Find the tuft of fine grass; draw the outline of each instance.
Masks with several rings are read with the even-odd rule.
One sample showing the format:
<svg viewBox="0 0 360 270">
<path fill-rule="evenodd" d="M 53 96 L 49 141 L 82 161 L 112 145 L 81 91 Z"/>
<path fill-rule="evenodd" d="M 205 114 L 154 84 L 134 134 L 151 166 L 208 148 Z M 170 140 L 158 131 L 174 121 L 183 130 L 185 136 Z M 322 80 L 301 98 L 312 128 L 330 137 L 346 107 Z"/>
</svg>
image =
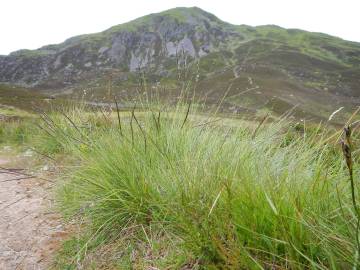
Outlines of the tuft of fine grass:
<svg viewBox="0 0 360 270">
<path fill-rule="evenodd" d="M 352 269 L 357 248 L 355 233 L 357 219 L 354 210 L 341 152 L 327 140 L 327 133 L 317 128 L 299 132 L 285 119 L 257 126 L 241 120 L 226 121 L 220 118 L 201 116 L 185 105 L 159 113 L 152 108 L 145 112 L 140 113 L 135 110 L 127 113 L 91 114 L 77 109 L 48 117 L 54 122 L 46 127 L 51 137 L 77 161 L 76 169 L 69 169 L 58 191 L 59 204 L 65 214 L 71 217 L 80 215 L 91 235 L 76 252 L 75 258 L 81 258 L 90 243 L 101 236 L 102 241 L 99 246 L 122 242 L 128 233 L 149 248 L 172 240 L 170 257 L 182 257 L 180 261 L 167 260 L 174 270 L 182 267 L 210 269 Z M 126 252 L 115 259 L 130 265 L 136 265 L 131 260 L 134 256 Z M 147 266 L 164 267 L 164 260 L 158 259 L 151 261 Z M 161 232 L 161 237 L 149 237 L 154 231 Z M 354 175 L 358 175 L 358 169 L 354 165 Z M 121 131 L 117 123 L 121 121 Z"/>
</svg>

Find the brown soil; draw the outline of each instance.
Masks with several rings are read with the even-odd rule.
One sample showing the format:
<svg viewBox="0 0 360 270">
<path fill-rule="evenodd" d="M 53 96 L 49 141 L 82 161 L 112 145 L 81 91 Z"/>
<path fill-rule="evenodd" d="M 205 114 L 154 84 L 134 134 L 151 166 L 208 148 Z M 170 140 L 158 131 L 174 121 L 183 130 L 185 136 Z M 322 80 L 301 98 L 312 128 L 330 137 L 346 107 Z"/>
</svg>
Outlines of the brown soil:
<svg viewBox="0 0 360 270">
<path fill-rule="evenodd" d="M 51 268 L 51 264 L 52 256 L 59 245 L 60 241 L 65 235 L 64 228 L 60 221 L 60 216 L 51 210 L 53 203 L 50 192 L 51 186 L 51 182 L 37 178 L 28 178 L 22 170 L 8 170 L 8 158 L 0 158 L 0 260 L 0 269 L 8 270 L 23 269 L 35 270 L 40 269 L 47 269 Z"/>
</svg>

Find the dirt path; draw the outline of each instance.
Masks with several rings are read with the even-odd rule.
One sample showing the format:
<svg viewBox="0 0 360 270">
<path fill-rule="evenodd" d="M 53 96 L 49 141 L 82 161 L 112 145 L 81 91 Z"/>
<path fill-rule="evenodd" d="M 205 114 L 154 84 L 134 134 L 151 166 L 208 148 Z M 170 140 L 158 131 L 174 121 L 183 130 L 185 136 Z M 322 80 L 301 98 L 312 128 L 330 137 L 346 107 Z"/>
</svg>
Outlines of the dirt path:
<svg viewBox="0 0 360 270">
<path fill-rule="evenodd" d="M 27 269 L 31 270 L 44 269 L 49 269 L 52 255 L 58 246 L 61 239 L 65 235 L 64 229 L 60 222 L 59 216 L 51 211 L 51 206 L 52 202 L 49 190 L 50 186 L 49 182 L 36 178 L 27 179 L 23 172 L 17 170 L 11 171 L 5 170 L 1 168 L 8 168 L 7 159 L 0 158 L 0 258 L 0 270 Z"/>
</svg>

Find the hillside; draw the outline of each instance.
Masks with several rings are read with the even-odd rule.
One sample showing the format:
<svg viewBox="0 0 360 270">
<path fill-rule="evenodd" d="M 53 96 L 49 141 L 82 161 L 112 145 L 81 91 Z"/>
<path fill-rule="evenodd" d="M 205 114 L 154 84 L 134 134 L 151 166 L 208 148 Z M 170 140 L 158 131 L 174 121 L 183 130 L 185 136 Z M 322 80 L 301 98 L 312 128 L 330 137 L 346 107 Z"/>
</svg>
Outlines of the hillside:
<svg viewBox="0 0 360 270">
<path fill-rule="evenodd" d="M 324 117 L 338 106 L 352 107 L 359 104 L 360 92 L 357 87 L 360 83 L 360 43 L 351 42 L 320 33 L 313 33 L 295 29 L 286 29 L 272 25 L 253 27 L 242 25 L 231 25 L 198 8 L 177 8 L 143 17 L 127 23 L 115 26 L 100 33 L 72 37 L 61 44 L 45 46 L 36 50 L 23 50 L 14 52 L 7 56 L 0 56 L 0 82 L 44 90 L 54 94 L 65 90 L 87 89 L 98 97 L 104 96 L 104 86 L 110 82 L 113 90 L 122 92 L 131 93 L 138 83 L 139 71 L 146 74 L 150 83 L 162 84 L 169 88 L 176 88 L 178 84 L 178 77 L 199 81 L 198 90 L 202 95 L 206 93 L 207 101 L 216 102 L 232 84 L 226 103 L 232 112 L 255 110 L 266 108 L 281 112 L 296 105 L 304 112 L 309 112 Z"/>
</svg>

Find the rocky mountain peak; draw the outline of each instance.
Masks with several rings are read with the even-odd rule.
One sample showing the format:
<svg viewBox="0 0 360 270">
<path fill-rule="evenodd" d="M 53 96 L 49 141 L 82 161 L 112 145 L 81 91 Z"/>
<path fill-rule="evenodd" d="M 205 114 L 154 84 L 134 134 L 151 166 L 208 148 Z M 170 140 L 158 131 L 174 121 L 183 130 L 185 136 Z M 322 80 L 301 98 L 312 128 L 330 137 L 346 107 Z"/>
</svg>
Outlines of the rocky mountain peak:
<svg viewBox="0 0 360 270">
<path fill-rule="evenodd" d="M 0 58 L 0 81 L 10 82 L 32 87 L 46 85 L 63 87 L 81 81 L 87 74 L 111 68 L 126 72 L 132 72 L 150 66 L 154 67 L 156 72 L 163 72 L 163 64 L 180 52 L 194 58 L 205 56 L 212 51 L 216 51 L 220 43 L 226 42 L 229 36 L 240 36 L 240 34 L 232 30 L 230 25 L 223 22 L 213 15 L 194 6 L 193 8 L 177 8 L 158 13 L 145 16 L 130 22 L 112 27 L 99 33 L 73 37 L 60 44 L 45 46 L 37 50 L 23 50 L 12 53 L 8 56 Z"/>
</svg>

